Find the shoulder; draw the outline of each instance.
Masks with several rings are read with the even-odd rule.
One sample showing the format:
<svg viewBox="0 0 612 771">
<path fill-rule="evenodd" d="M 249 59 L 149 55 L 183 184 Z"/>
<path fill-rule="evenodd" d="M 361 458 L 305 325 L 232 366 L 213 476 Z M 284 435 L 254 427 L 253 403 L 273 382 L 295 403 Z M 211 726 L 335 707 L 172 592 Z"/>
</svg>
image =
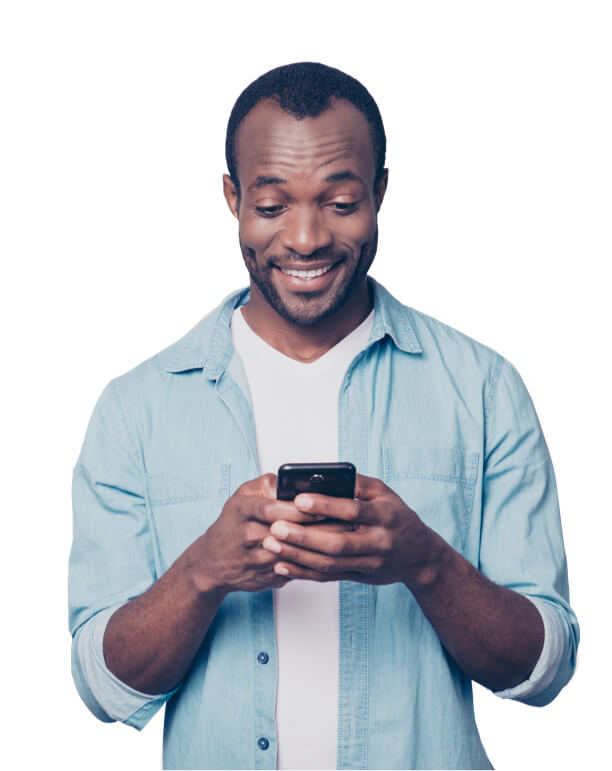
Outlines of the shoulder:
<svg viewBox="0 0 612 771">
<path fill-rule="evenodd" d="M 408 352 L 421 354 L 424 359 L 435 359 L 439 357 L 460 357 L 488 363 L 497 360 L 500 355 L 495 350 L 444 322 L 434 317 L 403 303 L 393 295 L 381 284 L 370 278 L 374 288 L 375 303 L 379 311 L 378 315 L 381 320 L 382 329 L 391 335 L 399 348 Z"/>
<path fill-rule="evenodd" d="M 451 376 L 460 380 L 465 379 L 473 383 L 477 381 L 484 382 L 488 390 L 493 391 L 505 367 L 512 366 L 503 355 L 496 350 L 450 325 L 420 310 L 404 305 L 403 308 L 407 318 L 421 347 L 423 359 L 432 366 L 439 367 Z"/>
<path fill-rule="evenodd" d="M 220 337 L 229 337 L 229 320 L 233 309 L 245 290 L 239 290 L 228 295 L 221 303 L 202 318 L 184 335 L 171 344 L 127 371 L 115 377 L 109 385 L 114 388 L 122 399 L 139 401 L 163 392 L 170 386 L 174 374 L 202 370 L 205 366 L 211 352 Z"/>
</svg>

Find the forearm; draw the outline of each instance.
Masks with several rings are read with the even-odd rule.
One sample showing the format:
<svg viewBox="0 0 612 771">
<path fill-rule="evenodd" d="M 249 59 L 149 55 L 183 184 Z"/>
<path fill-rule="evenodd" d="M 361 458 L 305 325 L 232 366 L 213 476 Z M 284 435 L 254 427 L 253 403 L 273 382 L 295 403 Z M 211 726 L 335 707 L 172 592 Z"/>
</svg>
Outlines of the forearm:
<svg viewBox="0 0 612 771">
<path fill-rule="evenodd" d="M 164 575 L 144 593 L 119 608 L 109 620 L 104 635 L 103 648 L 106 667 L 123 682 L 142 693 L 154 694 L 166 692 L 175 687 L 185 675 L 226 593 L 212 586 L 198 586 L 193 578 L 193 548 L 189 548 L 181 555 Z"/>
<path fill-rule="evenodd" d="M 426 541 L 429 558 L 426 565 L 413 572 L 404 583 L 411 591 L 445 647 L 466 675 L 495 691 L 511 687 L 527 679 L 537 663 L 544 641 L 544 628 L 539 612 L 530 601 L 518 593 L 492 582 L 433 531 L 428 530 Z"/>
</svg>

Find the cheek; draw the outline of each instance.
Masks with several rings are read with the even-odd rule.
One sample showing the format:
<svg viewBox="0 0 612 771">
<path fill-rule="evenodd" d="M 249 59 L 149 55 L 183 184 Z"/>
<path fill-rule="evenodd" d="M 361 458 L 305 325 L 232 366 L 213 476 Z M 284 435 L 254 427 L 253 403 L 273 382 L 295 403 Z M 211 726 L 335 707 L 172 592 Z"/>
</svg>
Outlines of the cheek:
<svg viewBox="0 0 612 771">
<path fill-rule="evenodd" d="M 240 240 L 245 247 L 249 247 L 258 252 L 269 247 L 276 237 L 279 231 L 279 226 L 275 220 L 252 216 L 243 216 L 239 222 L 239 228 Z"/>
<path fill-rule="evenodd" d="M 344 241 L 360 246 L 373 239 L 376 228 L 376 215 L 370 210 L 362 212 L 358 212 L 353 215 L 340 218 L 336 216 L 334 226 L 334 236 L 340 242 Z"/>
</svg>

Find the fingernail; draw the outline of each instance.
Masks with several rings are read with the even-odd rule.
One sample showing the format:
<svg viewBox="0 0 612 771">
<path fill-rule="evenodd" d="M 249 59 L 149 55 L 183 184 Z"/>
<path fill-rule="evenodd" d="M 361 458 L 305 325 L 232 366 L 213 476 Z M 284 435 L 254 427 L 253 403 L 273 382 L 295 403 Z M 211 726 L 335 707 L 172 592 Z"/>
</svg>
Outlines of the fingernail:
<svg viewBox="0 0 612 771">
<path fill-rule="evenodd" d="M 275 568 L 275 572 L 280 574 L 287 575 L 289 574 L 289 570 L 285 567 L 284 566 L 276 565 Z"/>
<path fill-rule="evenodd" d="M 272 551 L 278 554 L 281 550 L 281 546 L 274 539 L 268 537 L 268 538 L 264 539 L 263 544 L 262 544 L 266 550 Z"/>
<path fill-rule="evenodd" d="M 313 505 L 313 499 L 307 495 L 301 494 L 295 498 L 294 502 L 299 508 L 304 509 L 310 509 Z"/>
<path fill-rule="evenodd" d="M 289 529 L 286 525 L 279 522 L 276 522 L 271 525 L 271 533 L 276 536 L 280 538 L 286 538 L 289 533 Z"/>
</svg>

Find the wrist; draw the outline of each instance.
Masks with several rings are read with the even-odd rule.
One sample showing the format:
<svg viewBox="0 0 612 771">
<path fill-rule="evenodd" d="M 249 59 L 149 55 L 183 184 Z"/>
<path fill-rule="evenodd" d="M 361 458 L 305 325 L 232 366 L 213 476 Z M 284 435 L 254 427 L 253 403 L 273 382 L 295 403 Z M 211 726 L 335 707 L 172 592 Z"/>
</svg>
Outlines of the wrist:
<svg viewBox="0 0 612 771">
<path fill-rule="evenodd" d="M 441 579 L 447 559 L 447 553 L 450 547 L 435 531 L 423 524 L 423 530 L 420 540 L 420 552 L 421 558 L 415 563 L 410 566 L 404 579 L 404 584 L 412 591 L 429 588 L 437 584 Z"/>
<path fill-rule="evenodd" d="M 203 566 L 207 561 L 201 553 L 201 550 L 196 548 L 197 540 L 182 554 L 184 573 L 189 586 L 199 599 L 206 598 L 217 598 L 220 603 L 229 592 L 229 589 L 222 584 L 212 573 L 204 569 Z"/>
</svg>

